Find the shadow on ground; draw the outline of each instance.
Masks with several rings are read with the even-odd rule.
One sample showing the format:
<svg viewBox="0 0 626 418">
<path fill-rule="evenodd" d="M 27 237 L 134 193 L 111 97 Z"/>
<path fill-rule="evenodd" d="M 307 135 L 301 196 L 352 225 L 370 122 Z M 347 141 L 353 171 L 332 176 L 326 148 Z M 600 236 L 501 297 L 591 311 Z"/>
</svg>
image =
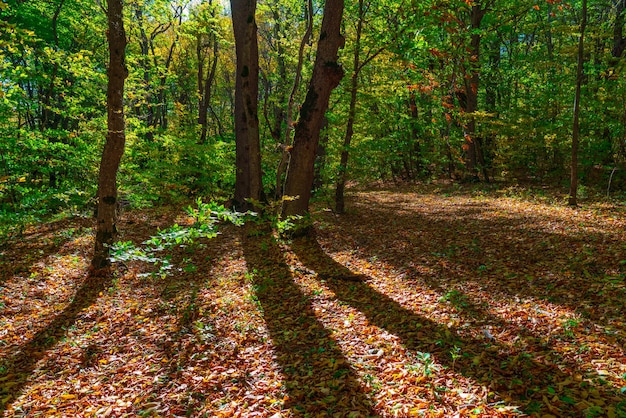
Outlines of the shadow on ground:
<svg viewBox="0 0 626 418">
<path fill-rule="evenodd" d="M 564 306 L 579 314 L 582 319 L 606 329 L 606 337 L 613 340 L 623 348 L 626 343 L 626 330 L 623 326 L 624 301 L 626 297 L 626 247 L 619 237 L 620 231 L 610 230 L 591 220 L 582 229 L 576 222 L 541 214 L 517 214 L 487 202 L 473 201 L 435 208 L 433 203 L 419 203 L 419 194 L 407 194 L 384 201 L 362 195 L 359 200 L 353 198 L 350 202 L 353 211 L 335 223 L 338 235 L 350 238 L 351 242 L 333 246 L 335 250 L 342 250 L 339 245 L 356 247 L 361 258 L 381 260 L 408 277 L 414 277 L 444 293 L 455 290 L 455 284 L 470 285 L 482 288 L 495 297 L 533 299 Z M 432 271 L 429 275 L 423 274 L 424 270 Z"/>
<path fill-rule="evenodd" d="M 357 276 L 348 269 L 328 256 L 315 239 L 300 239 L 294 241 L 291 247 L 301 262 L 320 277 L 326 278 L 326 284 L 339 300 L 350 305 L 364 314 L 369 322 L 399 337 L 405 347 L 414 352 L 427 352 L 433 354 L 439 363 L 489 388 L 494 395 L 488 402 L 503 402 L 526 405 L 527 412 L 536 413 L 542 408 L 544 413 L 553 412 L 545 409 L 544 395 L 561 386 L 567 394 L 568 386 L 577 391 L 581 382 L 577 375 L 585 374 L 575 363 L 562 358 L 559 354 L 542 345 L 541 340 L 524 331 L 519 337 L 526 339 L 525 351 L 515 350 L 510 346 L 486 339 L 469 338 L 460 333 L 459 329 L 435 322 L 404 307 L 366 282 L 371 278 L 364 276 Z M 608 386 L 589 381 L 582 384 L 588 389 L 598 394 L 598 398 L 609 404 L 617 404 L 620 400 L 616 390 Z M 570 416 L 584 416 L 583 412 L 575 409 L 573 405 L 558 399 L 551 406 Z M 469 305 L 469 309 L 482 320 L 489 321 L 495 320 L 480 307 Z M 540 351 L 545 354 L 544 360 L 538 361 L 530 353 Z"/>
<path fill-rule="evenodd" d="M 5 392 L 0 392 L 0 413 L 4 411 L 21 393 L 26 383 L 36 367 L 37 363 L 44 358 L 48 350 L 55 346 L 57 342 L 65 336 L 67 329 L 75 323 L 80 313 L 96 301 L 100 293 L 110 285 L 111 281 L 109 277 L 86 277 L 69 305 L 41 330 L 27 343 L 14 349 L 3 361 L 3 372 L 0 379 L 3 383 L 2 387 Z"/>
<path fill-rule="evenodd" d="M 275 360 L 284 374 L 284 390 L 286 394 L 285 407 L 297 415 L 316 416 L 320 414 L 347 416 L 352 412 L 357 412 L 368 416 L 373 415 L 370 402 L 356 378 L 356 374 L 328 331 L 316 317 L 309 300 L 294 283 L 291 271 L 282 256 L 282 251 L 269 233 L 256 234 L 250 230 L 242 239 L 245 258 L 252 277 L 253 286 L 275 348 Z"/>
</svg>

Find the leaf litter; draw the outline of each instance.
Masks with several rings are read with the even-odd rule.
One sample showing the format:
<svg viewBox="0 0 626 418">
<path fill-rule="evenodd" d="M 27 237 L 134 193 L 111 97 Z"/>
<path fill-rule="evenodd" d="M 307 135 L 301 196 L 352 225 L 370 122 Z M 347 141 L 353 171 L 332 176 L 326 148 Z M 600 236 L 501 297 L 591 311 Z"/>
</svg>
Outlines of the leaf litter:
<svg viewBox="0 0 626 418">
<path fill-rule="evenodd" d="M 168 276 L 149 276 L 150 267 L 134 262 L 117 265 L 113 278 L 92 278 L 87 273 L 93 231 L 91 220 L 77 219 L 28 230 L 20 241 L 0 249 L 0 410 L 3 416 L 80 416 L 343 417 L 396 417 L 626 416 L 626 371 L 624 306 L 626 298 L 626 218 L 621 207 L 598 203 L 574 210 L 558 205 L 491 194 L 456 193 L 449 195 L 415 188 L 398 192 L 381 190 L 356 192 L 349 197 L 349 213 L 339 216 L 325 209 L 315 213 L 315 238 L 282 240 L 260 223 L 239 227 L 221 225 L 219 237 L 171 251 L 179 270 Z M 192 221 L 165 210 L 125 214 L 120 228 L 124 239 L 139 243 L 161 228 Z"/>
</svg>

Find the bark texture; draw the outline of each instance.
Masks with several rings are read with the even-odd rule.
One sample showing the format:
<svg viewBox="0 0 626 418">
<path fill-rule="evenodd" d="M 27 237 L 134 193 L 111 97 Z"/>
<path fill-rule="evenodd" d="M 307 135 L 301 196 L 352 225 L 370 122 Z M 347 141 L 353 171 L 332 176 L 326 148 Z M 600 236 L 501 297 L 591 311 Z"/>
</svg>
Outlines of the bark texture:
<svg viewBox="0 0 626 418">
<path fill-rule="evenodd" d="M 94 254 L 92 261 L 92 268 L 99 269 L 109 266 L 109 247 L 113 242 L 116 236 L 117 176 L 119 165 L 124 151 L 125 141 L 125 129 L 123 99 L 125 80 L 128 74 L 125 64 L 126 35 L 124 30 L 122 13 L 123 7 L 123 0 L 109 0 L 107 13 L 108 21 L 109 64 L 108 73 L 107 102 L 107 117 L 108 131 L 105 145 L 102 155 L 99 174 L 98 193 L 97 226 Z"/>
<path fill-rule="evenodd" d="M 577 206 L 578 174 L 578 154 L 580 131 L 579 124 L 581 89 L 582 82 L 584 74 L 584 39 L 587 22 L 587 0 L 583 0 L 582 5 L 582 18 L 580 28 L 580 33 L 577 56 L 577 73 L 575 95 L 573 114 L 572 143 L 571 157 L 570 188 L 568 202 L 569 206 Z"/>
<path fill-rule="evenodd" d="M 249 209 L 251 205 L 247 199 L 261 200 L 262 191 L 258 109 L 258 86 L 259 74 L 257 28 L 255 17 L 256 7 L 256 0 L 231 0 L 232 17 L 237 60 L 236 69 L 235 112 L 236 160 L 236 177 L 234 203 L 237 209 Z"/>
<path fill-rule="evenodd" d="M 355 37 L 353 61 L 353 69 L 352 76 L 350 80 L 350 100 L 348 116 L 343 146 L 341 154 L 338 177 L 335 192 L 335 209 L 337 213 L 344 213 L 345 209 L 345 204 L 344 193 L 347 180 L 347 172 L 349 156 L 349 150 L 354 132 L 354 124 L 356 116 L 356 107 L 358 88 L 358 79 L 361 67 L 360 59 L 361 37 L 363 27 L 364 13 L 365 13 L 363 0 L 359 0 L 358 5 L 358 19 Z"/>
<path fill-rule="evenodd" d="M 305 215 L 308 210 L 314 176 L 314 168 L 321 130 L 332 90 L 339 84 L 344 75 L 343 69 L 338 62 L 338 50 L 344 46 L 345 40 L 340 31 L 344 5 L 344 0 L 327 0 L 324 7 L 324 13 L 312 76 L 305 100 L 300 109 L 300 116 L 295 128 L 293 147 L 291 152 L 285 187 L 285 195 L 296 199 L 290 200 L 285 200 L 282 209 L 282 216 Z"/>
<path fill-rule="evenodd" d="M 475 181 L 479 181 L 478 170 L 479 166 L 484 166 L 480 139 L 476 134 L 476 120 L 472 114 L 478 110 L 478 93 L 480 78 L 480 46 L 481 40 L 480 29 L 482 20 L 488 9 L 489 5 L 482 6 L 480 2 L 475 2 L 471 8 L 470 21 L 470 27 L 472 32 L 470 42 L 470 51 L 469 74 L 465 80 L 465 88 L 466 102 L 463 110 L 470 115 L 465 130 L 465 141 L 464 148 L 466 156 L 465 161 L 467 170 L 471 180 Z"/>
</svg>

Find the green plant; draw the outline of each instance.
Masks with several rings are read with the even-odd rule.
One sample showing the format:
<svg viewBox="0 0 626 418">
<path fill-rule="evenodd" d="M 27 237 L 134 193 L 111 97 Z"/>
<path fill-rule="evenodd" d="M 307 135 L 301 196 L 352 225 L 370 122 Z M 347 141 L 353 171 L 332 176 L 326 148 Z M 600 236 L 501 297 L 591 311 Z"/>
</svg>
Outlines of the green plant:
<svg viewBox="0 0 626 418">
<path fill-rule="evenodd" d="M 439 366 L 435 364 L 430 353 L 426 352 L 421 352 L 417 351 L 414 356 L 416 362 L 407 366 L 407 370 L 417 371 L 421 372 L 424 376 L 428 377 L 432 375 L 435 371 L 439 370 Z"/>
<path fill-rule="evenodd" d="M 292 231 L 296 228 L 296 222 L 304 217 L 297 215 L 295 216 L 289 216 L 284 219 L 278 219 L 276 222 L 276 226 L 277 232 L 281 235 L 285 235 Z"/>
<path fill-rule="evenodd" d="M 568 337 L 573 338 L 575 335 L 574 331 L 579 327 L 581 322 L 579 319 L 575 318 L 568 318 L 562 325 L 564 330 L 564 334 Z"/>
<path fill-rule="evenodd" d="M 440 297 L 439 302 L 450 302 L 455 308 L 460 309 L 467 308 L 470 304 L 467 295 L 455 289 L 449 291 L 444 295 Z"/>
<path fill-rule="evenodd" d="M 137 261 L 152 264 L 158 267 L 158 275 L 166 276 L 173 267 L 169 255 L 160 256 L 160 253 L 165 252 L 175 247 L 190 247 L 196 244 L 199 239 L 210 239 L 218 236 L 216 224 L 220 221 L 228 221 L 241 226 L 248 217 L 257 215 L 251 212 L 241 213 L 228 210 L 222 206 L 210 203 L 206 204 L 198 199 L 196 208 L 188 207 L 185 211 L 196 220 L 191 226 L 184 227 L 177 224 L 159 232 L 138 246 L 131 242 L 118 242 L 111 246 L 111 253 L 110 258 L 111 262 L 124 262 Z M 188 272 L 195 272 L 195 267 L 188 258 L 183 260 L 184 265 L 183 269 Z M 153 275 L 156 273 L 148 273 Z"/>
<path fill-rule="evenodd" d="M 459 346 L 455 345 L 454 345 L 452 349 L 450 350 L 450 354 L 452 358 L 452 369 L 454 369 L 456 361 L 457 360 L 461 357 L 461 349 Z"/>
</svg>

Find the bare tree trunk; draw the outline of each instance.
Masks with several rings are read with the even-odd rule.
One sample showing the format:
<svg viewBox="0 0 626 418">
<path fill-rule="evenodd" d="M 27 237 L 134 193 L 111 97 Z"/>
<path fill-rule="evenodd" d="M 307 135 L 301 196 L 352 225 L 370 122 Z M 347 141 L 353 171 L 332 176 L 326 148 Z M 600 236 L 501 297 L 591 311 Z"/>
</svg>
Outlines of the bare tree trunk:
<svg viewBox="0 0 626 418">
<path fill-rule="evenodd" d="M 216 35 L 212 35 L 213 49 L 213 56 L 211 65 L 207 72 L 206 78 L 204 81 L 204 87 L 201 93 L 199 113 L 199 123 L 201 126 L 201 134 L 199 143 L 203 145 L 206 141 L 208 129 L 208 110 L 209 110 L 212 93 L 212 86 L 214 82 L 217 67 L 219 46 L 218 40 Z"/>
<path fill-rule="evenodd" d="M 360 71 L 361 36 L 363 27 L 364 13 L 365 15 L 363 0 L 359 0 L 358 5 L 358 17 L 353 59 L 353 70 L 350 87 L 350 101 L 346 129 L 343 146 L 341 153 L 338 178 L 335 191 L 335 208 L 337 213 L 344 213 L 345 209 L 345 204 L 344 193 L 347 180 L 347 168 L 349 156 L 349 149 L 354 131 L 354 123 L 356 115 L 356 107 L 358 88 L 358 78 Z"/>
<path fill-rule="evenodd" d="M 109 61 L 107 94 L 108 130 L 105 146 L 102 155 L 99 174 L 98 194 L 97 226 L 94 253 L 91 264 L 93 269 L 100 269 L 109 265 L 109 247 L 115 239 L 116 231 L 117 174 L 125 144 L 125 128 L 123 103 L 124 83 L 128 74 L 125 64 L 125 58 L 126 36 L 123 24 L 123 0 L 108 0 L 108 30 L 107 34 L 109 46 L 110 61 Z"/>
<path fill-rule="evenodd" d="M 236 164 L 236 176 L 234 201 L 236 208 L 245 209 L 251 206 L 247 199 L 261 200 L 262 187 L 258 110 L 258 84 L 259 74 L 257 28 L 255 17 L 256 7 L 256 0 L 231 0 L 231 5 L 237 62 L 236 69 L 235 108 Z"/>
<path fill-rule="evenodd" d="M 577 206 L 578 172 L 578 153 L 580 132 L 579 125 L 580 104 L 581 94 L 581 88 L 583 76 L 584 56 L 584 38 L 587 22 L 587 0 L 583 0 L 582 5 L 582 18 L 580 28 L 580 34 L 578 46 L 577 61 L 577 73 L 573 117 L 572 145 L 571 156 L 570 187 L 568 202 L 569 206 Z"/>
<path fill-rule="evenodd" d="M 283 179 L 289 159 L 289 148 L 291 144 L 291 135 L 293 124 L 293 110 L 296 94 L 300 85 L 304 56 L 304 51 L 312 35 L 313 27 L 313 9 L 312 0 L 308 0 L 306 11 L 307 27 L 304 35 L 300 43 L 298 55 L 298 60 L 293 84 L 286 110 L 286 120 L 285 137 L 282 149 L 281 159 L 278 166 L 276 176 L 276 184 L 275 197 L 277 199 L 283 196 Z"/>
<path fill-rule="evenodd" d="M 320 133 L 332 90 L 339 84 L 344 75 L 344 71 L 338 62 L 338 50 L 344 46 L 345 40 L 340 32 L 344 6 L 344 0 L 326 0 L 322 24 L 312 76 L 305 100 L 301 107 L 299 120 L 295 128 L 294 143 L 291 152 L 289 165 L 285 188 L 285 195 L 296 199 L 292 200 L 285 200 L 282 209 L 282 216 L 305 215 L 308 211 L 314 175 L 314 164 L 319 142 Z"/>
<path fill-rule="evenodd" d="M 626 39 L 623 35 L 624 17 L 624 11 L 626 4 L 626 0 L 616 0 L 618 1 L 614 4 L 615 8 L 615 20 L 613 26 L 613 39 L 612 58 L 621 58 L 626 47 Z"/>
<path fill-rule="evenodd" d="M 470 73 L 465 82 L 466 105 L 464 111 L 470 115 L 465 131 L 465 141 L 464 148 L 466 155 L 466 168 L 471 179 L 479 181 L 478 167 L 481 163 L 481 157 L 480 142 L 476 136 L 476 122 L 475 118 L 472 114 L 478 110 L 478 92 L 480 77 L 480 48 L 481 36 L 479 32 L 482 20 L 486 13 L 487 8 L 482 8 L 480 2 L 477 2 L 472 6 L 470 18 L 471 23 L 470 26 L 472 31 L 470 43 Z"/>
</svg>

